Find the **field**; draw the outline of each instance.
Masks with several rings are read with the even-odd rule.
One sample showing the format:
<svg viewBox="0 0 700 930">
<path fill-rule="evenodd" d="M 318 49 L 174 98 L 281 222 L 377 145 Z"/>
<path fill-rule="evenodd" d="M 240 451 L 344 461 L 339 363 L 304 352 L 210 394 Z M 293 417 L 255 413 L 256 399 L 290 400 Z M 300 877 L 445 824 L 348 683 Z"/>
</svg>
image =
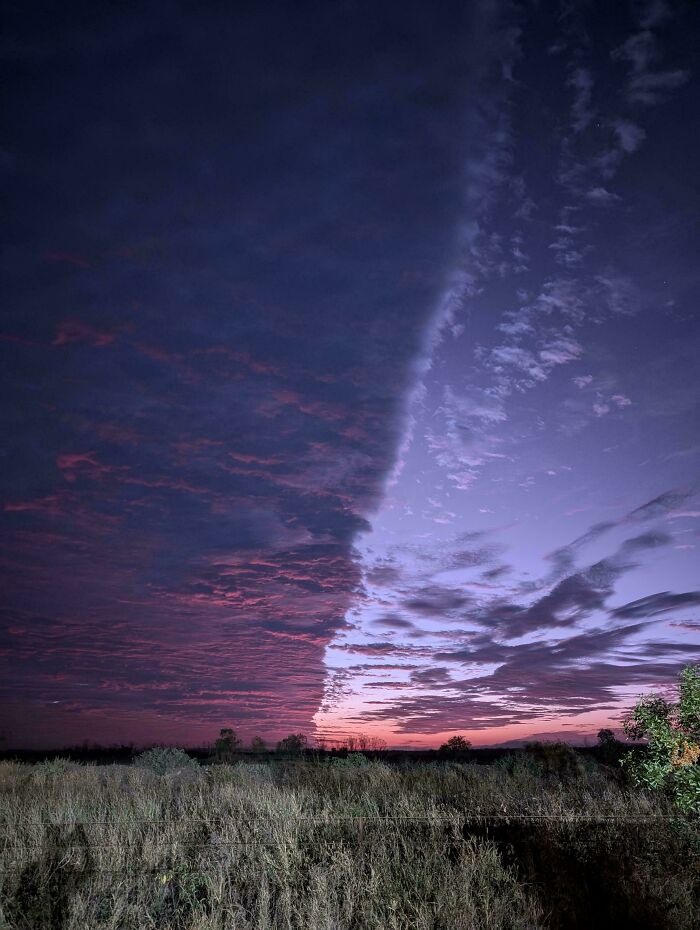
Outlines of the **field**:
<svg viewBox="0 0 700 930">
<path fill-rule="evenodd" d="M 270 759 L 188 767 L 162 774 L 132 765 L 80 765 L 59 760 L 35 764 L 0 762 L 0 927 L 4 930 L 67 930 L 171 928 L 186 930 L 353 930 L 366 927 L 375 930 L 523 930 L 595 927 L 683 930 L 700 927 L 700 877 L 696 828 L 682 820 L 666 802 L 627 787 L 619 771 L 567 749 L 512 753 L 489 764 L 449 760 L 390 763 L 354 755 L 344 758 Z"/>
</svg>

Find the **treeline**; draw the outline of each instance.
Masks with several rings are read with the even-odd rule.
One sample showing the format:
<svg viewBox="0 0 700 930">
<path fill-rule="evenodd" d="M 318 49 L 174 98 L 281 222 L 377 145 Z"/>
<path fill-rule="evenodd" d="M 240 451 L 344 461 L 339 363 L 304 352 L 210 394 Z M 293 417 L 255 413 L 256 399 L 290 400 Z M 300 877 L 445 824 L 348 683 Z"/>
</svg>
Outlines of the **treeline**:
<svg viewBox="0 0 700 930">
<path fill-rule="evenodd" d="M 383 739 L 362 733 L 348 736 L 341 740 L 330 741 L 326 739 L 317 737 L 311 740 L 303 733 L 293 733 L 270 745 L 261 737 L 256 735 L 246 744 L 232 728 L 222 728 L 214 745 L 214 756 L 223 761 L 242 752 L 265 753 L 272 751 L 285 754 L 300 754 L 312 749 L 316 751 L 379 752 L 387 749 L 387 742 Z"/>
</svg>

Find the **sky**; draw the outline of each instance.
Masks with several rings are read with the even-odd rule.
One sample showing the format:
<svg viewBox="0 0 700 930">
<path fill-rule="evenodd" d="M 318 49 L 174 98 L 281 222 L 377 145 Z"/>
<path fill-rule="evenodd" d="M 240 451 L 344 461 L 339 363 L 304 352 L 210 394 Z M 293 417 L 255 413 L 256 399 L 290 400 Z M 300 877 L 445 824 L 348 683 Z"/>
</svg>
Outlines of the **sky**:
<svg viewBox="0 0 700 930">
<path fill-rule="evenodd" d="M 640 694 L 671 687 L 683 665 L 700 660 L 700 314 L 699 230 L 700 7 L 682 0 L 411 2 L 173 2 L 144 4 L 11 4 L 0 46 L 3 74 L 1 166 L 6 207 L 2 235 L 0 519 L 0 747 L 49 747 L 85 741 L 203 745 L 226 726 L 273 741 L 293 731 L 333 742 L 360 731 L 404 748 L 435 746 L 457 732 L 482 746 L 545 738 L 584 742 L 619 722 Z"/>
</svg>

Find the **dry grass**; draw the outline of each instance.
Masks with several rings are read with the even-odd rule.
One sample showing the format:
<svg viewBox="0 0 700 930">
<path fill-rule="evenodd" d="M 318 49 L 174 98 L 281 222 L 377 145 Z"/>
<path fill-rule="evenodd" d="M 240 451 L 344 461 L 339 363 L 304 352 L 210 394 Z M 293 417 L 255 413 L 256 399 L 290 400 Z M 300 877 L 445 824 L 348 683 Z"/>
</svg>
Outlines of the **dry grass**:
<svg viewBox="0 0 700 930">
<path fill-rule="evenodd" d="M 698 927 L 698 876 L 687 837 L 670 827 L 667 808 L 642 793 L 629 794 L 598 771 L 569 771 L 563 780 L 522 764 L 509 771 L 505 767 L 458 764 L 416 764 L 395 768 L 377 762 L 358 767 L 323 764 L 244 764 L 213 767 L 161 776 L 130 766 L 21 765 L 0 762 L 0 928 L 75 930 L 165 928 L 196 930 L 351 930 L 365 928 L 388 930 L 520 930 L 601 924 L 590 894 L 597 881 L 600 908 L 621 927 L 687 929 Z"/>
</svg>

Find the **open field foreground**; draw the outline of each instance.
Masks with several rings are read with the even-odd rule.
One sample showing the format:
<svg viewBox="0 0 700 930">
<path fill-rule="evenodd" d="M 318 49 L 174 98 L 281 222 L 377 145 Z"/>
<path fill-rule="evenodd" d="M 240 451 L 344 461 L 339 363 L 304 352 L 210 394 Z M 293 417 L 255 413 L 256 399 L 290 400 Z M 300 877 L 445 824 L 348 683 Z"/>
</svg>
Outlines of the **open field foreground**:
<svg viewBox="0 0 700 930">
<path fill-rule="evenodd" d="M 696 830 L 662 801 L 624 787 L 616 771 L 573 755 L 553 773 L 522 752 L 491 766 L 449 762 L 391 765 L 357 756 L 335 761 L 265 762 L 188 768 L 162 775 L 129 765 L 87 766 L 56 760 L 36 765 L 0 762 L 0 816 L 2 827 L 0 870 L 0 925 L 3 930 L 181 928 L 185 930 L 351 930 L 369 928 L 392 930 L 524 930 L 595 927 L 683 930 L 700 927 L 700 888 Z"/>
</svg>

